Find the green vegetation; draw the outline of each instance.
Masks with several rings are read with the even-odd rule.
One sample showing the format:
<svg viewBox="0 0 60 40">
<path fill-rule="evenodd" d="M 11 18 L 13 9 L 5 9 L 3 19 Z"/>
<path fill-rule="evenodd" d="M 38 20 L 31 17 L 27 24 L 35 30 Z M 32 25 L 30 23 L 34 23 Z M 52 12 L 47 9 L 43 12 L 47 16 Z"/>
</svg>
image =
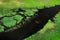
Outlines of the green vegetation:
<svg viewBox="0 0 60 40">
<path fill-rule="evenodd" d="M 4 26 L 1 26 L 0 24 L 0 32 L 4 32 Z"/>
<path fill-rule="evenodd" d="M 15 11 L 14 13 L 12 9 L 16 9 L 20 8 L 26 10 L 26 12 L 20 12 L 18 13 L 24 14 L 27 18 L 25 19 L 29 19 L 31 17 L 29 16 L 34 16 L 34 14 L 37 10 L 37 7 L 39 9 L 43 9 L 44 7 L 48 7 L 48 8 L 56 5 L 60 5 L 60 0 L 0 0 L 0 32 L 4 32 L 5 30 L 4 31 L 5 26 L 8 28 L 16 27 L 16 25 L 20 23 L 24 17 L 18 14 L 17 15 Z M 60 24 L 60 11 L 58 15 L 57 13 L 57 16 L 54 18 L 55 22 L 56 23 L 54 23 L 49 20 L 48 22 L 42 30 L 38 32 L 34 35 L 30 36 L 31 37 L 24 39 L 27 40 L 60 40 L 60 35 L 59 37 L 60 33 L 59 31 L 60 29 L 59 30 Z"/>
<path fill-rule="evenodd" d="M 9 8 L 44 8 L 44 6 L 47 7 L 55 6 L 56 5 L 60 5 L 60 0 L 52 0 L 54 1 L 50 0 L 29 0 L 31 1 L 27 0 L 0 0 L 0 7 Z"/>
<path fill-rule="evenodd" d="M 11 27 L 15 25 L 16 25 L 16 20 L 12 19 L 13 18 L 4 17 L 2 20 L 3 25 L 8 26 L 6 27 Z"/>
<path fill-rule="evenodd" d="M 11 9 L 6 8 L 8 9 L 5 8 L 1 8 L 0 11 L 1 9 L 0 14 L 0 19 L 1 17 L 0 21 L 0 25 L 4 27 L 5 28 L 1 28 L 3 29 L 9 28 L 9 29 L 13 28 L 14 29 L 16 27 L 18 27 L 16 26 L 20 24 L 24 21 L 22 21 L 24 18 L 24 16 L 21 16 L 24 15 L 26 16 L 25 20 L 30 20 L 28 19 L 32 17 L 30 16 L 34 16 L 34 15 L 37 10 L 38 9 L 22 9 L 26 11 L 27 12 L 22 12 L 16 13 L 17 9 L 15 9 L 15 12 Z M 19 14 L 23 14 L 21 15 Z M 6 30 L 4 30 L 4 31 L 5 31 Z M 3 32 L 3 31 L 2 30 L 2 32 Z"/>
<path fill-rule="evenodd" d="M 22 21 L 23 17 L 19 15 L 16 15 L 12 17 L 18 22 L 16 23 L 20 23 Z"/>
</svg>

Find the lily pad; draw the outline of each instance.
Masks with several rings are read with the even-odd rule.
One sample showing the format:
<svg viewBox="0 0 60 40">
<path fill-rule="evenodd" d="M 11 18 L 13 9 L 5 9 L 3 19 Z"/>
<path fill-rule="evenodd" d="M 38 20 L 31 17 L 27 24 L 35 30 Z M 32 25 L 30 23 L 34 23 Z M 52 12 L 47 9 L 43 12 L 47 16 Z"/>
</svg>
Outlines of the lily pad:
<svg viewBox="0 0 60 40">
<path fill-rule="evenodd" d="M 8 17 L 4 17 L 2 20 L 4 26 L 5 25 L 7 27 L 11 27 L 15 25 L 16 25 L 16 20 L 13 19 Z"/>
</svg>

